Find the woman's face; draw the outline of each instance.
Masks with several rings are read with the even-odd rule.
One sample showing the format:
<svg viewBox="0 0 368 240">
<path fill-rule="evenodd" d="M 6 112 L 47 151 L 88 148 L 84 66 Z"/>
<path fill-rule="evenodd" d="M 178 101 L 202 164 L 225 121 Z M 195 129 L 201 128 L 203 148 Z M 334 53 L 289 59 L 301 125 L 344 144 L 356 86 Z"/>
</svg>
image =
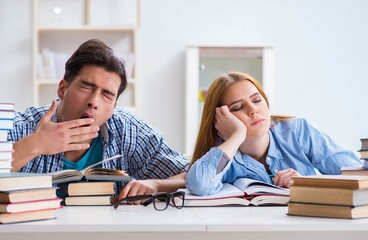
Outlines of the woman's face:
<svg viewBox="0 0 368 240">
<path fill-rule="evenodd" d="M 244 123 L 247 128 L 247 137 L 258 137 L 262 136 L 267 133 L 270 127 L 271 120 L 270 117 L 270 112 L 267 103 L 258 90 L 250 81 L 245 80 L 236 83 L 229 87 L 229 88 L 225 93 L 222 101 L 224 105 L 227 105 L 231 113 L 232 113 L 239 119 Z"/>
</svg>

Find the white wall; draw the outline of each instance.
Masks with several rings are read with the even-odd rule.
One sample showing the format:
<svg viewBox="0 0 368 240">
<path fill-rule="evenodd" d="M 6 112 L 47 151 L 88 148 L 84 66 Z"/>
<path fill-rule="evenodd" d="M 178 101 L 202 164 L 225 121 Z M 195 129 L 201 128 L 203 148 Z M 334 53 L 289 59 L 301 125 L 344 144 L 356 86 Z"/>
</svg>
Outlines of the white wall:
<svg viewBox="0 0 368 240">
<path fill-rule="evenodd" d="M 24 110 L 33 100 L 32 67 L 32 1 L 26 0 L 0 0 L 0 102 L 15 102 L 17 110 Z"/>
<path fill-rule="evenodd" d="M 368 126 L 365 122 L 368 117 L 368 113 L 365 109 L 368 69 L 367 63 L 368 49 L 365 45 L 368 41 L 368 1 L 362 0 L 272 0 L 225 0 L 141 0 L 141 25 L 138 35 L 138 99 L 139 115 L 145 120 L 161 130 L 171 146 L 183 152 L 184 146 L 184 114 L 185 48 L 189 45 L 226 45 L 267 44 L 275 47 L 276 52 L 275 101 L 271 103 L 273 112 L 291 114 L 304 117 L 345 146 L 355 151 L 360 147 L 360 138 L 368 137 Z M 31 0 L 0 0 L 0 70 L 1 74 L 0 101 L 15 101 L 18 110 L 22 110 L 32 102 L 31 66 L 32 28 Z"/>
</svg>

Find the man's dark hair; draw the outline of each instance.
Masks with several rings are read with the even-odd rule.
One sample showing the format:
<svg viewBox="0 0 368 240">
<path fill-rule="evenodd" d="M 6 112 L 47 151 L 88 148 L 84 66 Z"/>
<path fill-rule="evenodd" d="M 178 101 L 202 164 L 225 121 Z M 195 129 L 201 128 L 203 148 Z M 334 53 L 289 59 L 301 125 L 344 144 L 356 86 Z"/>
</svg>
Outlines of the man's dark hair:
<svg viewBox="0 0 368 240">
<path fill-rule="evenodd" d="M 117 99 L 125 89 L 127 85 L 127 79 L 124 64 L 119 58 L 115 56 L 113 50 L 100 40 L 96 39 L 92 39 L 83 43 L 73 54 L 65 64 L 65 71 L 64 80 L 66 80 L 70 85 L 72 82 L 79 73 L 81 69 L 84 65 L 93 65 L 104 68 L 107 72 L 114 72 L 118 74 L 121 78 L 121 82 L 120 86 L 118 90 Z"/>
</svg>

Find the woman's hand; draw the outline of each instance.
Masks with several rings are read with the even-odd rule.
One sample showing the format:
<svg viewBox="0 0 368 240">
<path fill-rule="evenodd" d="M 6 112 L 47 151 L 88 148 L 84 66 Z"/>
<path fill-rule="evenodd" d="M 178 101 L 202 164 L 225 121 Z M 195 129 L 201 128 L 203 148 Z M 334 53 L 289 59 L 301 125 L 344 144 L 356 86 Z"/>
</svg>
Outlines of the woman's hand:
<svg viewBox="0 0 368 240">
<path fill-rule="evenodd" d="M 216 108 L 216 112 L 215 127 L 219 135 L 224 141 L 219 147 L 230 159 L 233 157 L 240 146 L 246 139 L 247 129 L 244 123 L 240 120 L 234 115 L 230 112 L 228 106 L 224 106 Z"/>
<path fill-rule="evenodd" d="M 273 180 L 276 186 L 287 188 L 289 188 L 293 185 L 293 181 L 292 177 L 295 176 L 302 176 L 297 171 L 291 168 L 289 168 L 287 169 L 278 171 L 276 174 L 275 178 Z"/>
<path fill-rule="evenodd" d="M 218 132 L 218 135 L 225 141 L 235 134 L 239 136 L 243 143 L 246 137 L 247 129 L 243 122 L 230 112 L 228 106 L 224 105 L 225 106 L 218 107 L 216 108 L 215 123 L 215 127 Z"/>
</svg>

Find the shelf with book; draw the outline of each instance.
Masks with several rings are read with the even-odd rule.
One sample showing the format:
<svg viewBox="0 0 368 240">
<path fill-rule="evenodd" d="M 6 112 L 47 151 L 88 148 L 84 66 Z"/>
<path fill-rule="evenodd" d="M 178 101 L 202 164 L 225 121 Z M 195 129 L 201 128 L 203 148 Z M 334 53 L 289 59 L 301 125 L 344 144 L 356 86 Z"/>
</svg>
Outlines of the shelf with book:
<svg viewBox="0 0 368 240">
<path fill-rule="evenodd" d="M 80 45 L 87 40 L 92 39 L 100 39 L 113 49 L 116 55 L 124 60 L 128 79 L 128 85 L 125 91 L 120 97 L 118 101 L 117 106 L 123 107 L 132 112 L 136 112 L 136 75 L 135 71 L 136 65 L 136 33 L 138 25 L 139 9 L 139 0 L 110 0 L 106 1 L 96 0 L 56 0 L 52 1 L 42 0 L 33 0 L 34 23 L 33 66 L 34 105 L 43 105 L 50 104 L 52 100 L 56 98 L 58 84 L 64 75 L 65 62 Z M 122 15 L 128 15 L 126 18 Z"/>
</svg>

